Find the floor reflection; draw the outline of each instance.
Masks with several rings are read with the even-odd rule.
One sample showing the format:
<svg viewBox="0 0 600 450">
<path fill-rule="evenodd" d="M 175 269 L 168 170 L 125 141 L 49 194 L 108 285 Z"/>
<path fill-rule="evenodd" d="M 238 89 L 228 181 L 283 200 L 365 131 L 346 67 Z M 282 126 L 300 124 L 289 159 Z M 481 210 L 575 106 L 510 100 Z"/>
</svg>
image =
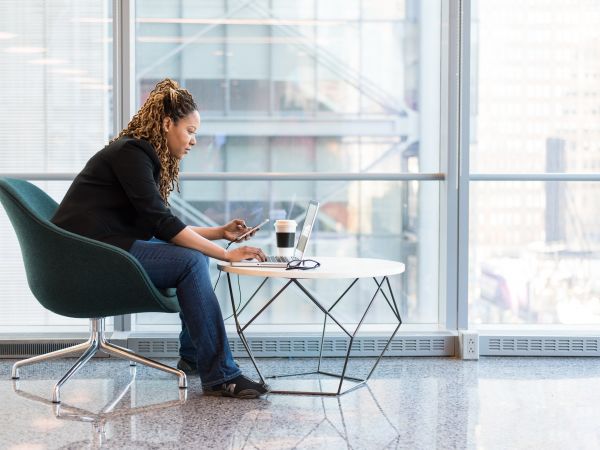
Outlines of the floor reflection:
<svg viewBox="0 0 600 450">
<path fill-rule="evenodd" d="M 97 412 L 93 412 L 82 407 L 73 405 L 63 400 L 59 405 L 42 396 L 22 389 L 23 386 L 31 385 L 37 381 L 12 380 L 13 392 L 19 397 L 36 402 L 47 407 L 48 412 L 53 414 L 54 418 L 60 421 L 80 422 L 90 424 L 90 441 L 67 442 L 69 447 L 79 445 L 86 446 L 90 445 L 94 448 L 101 448 L 107 441 L 109 434 L 110 422 L 120 421 L 124 418 L 163 410 L 182 405 L 187 401 L 188 389 L 178 389 L 178 398 L 157 403 L 138 405 L 140 396 L 148 395 L 152 401 L 156 401 L 155 389 L 151 389 L 152 392 L 140 392 L 140 386 L 135 384 L 137 371 L 137 366 L 130 366 L 130 379 L 116 394 L 116 395 Z M 33 427 L 41 428 L 44 432 L 62 428 L 60 423 L 53 421 L 51 417 L 38 416 L 32 423 Z M 84 395 L 87 389 L 71 396 L 71 399 L 80 403 L 94 403 L 97 399 L 92 395 Z M 73 380 L 74 383 L 82 380 Z"/>
<path fill-rule="evenodd" d="M 125 361 L 95 360 L 65 387 L 62 406 L 57 407 L 50 402 L 51 386 L 71 364 L 70 360 L 34 368 L 15 384 L 10 379 L 10 361 L 0 361 L 0 449 L 20 449 L 139 448 L 166 449 L 174 448 L 247 449 L 369 449 L 494 448 L 600 448 L 600 432 L 595 419 L 600 412 L 600 359 L 590 358 L 549 359 L 483 358 L 477 362 L 443 358 L 395 358 L 384 361 L 366 386 L 339 397 L 271 395 L 255 400 L 241 400 L 203 396 L 199 377 L 189 377 L 189 391 L 180 391 L 171 376 L 138 366 L 136 374 L 128 374 Z M 315 360 L 270 360 L 261 362 L 270 373 L 308 370 Z M 298 388 L 329 388 L 318 379 L 294 380 L 285 378 L 277 381 Z M 240 364 L 246 373 L 250 373 L 251 363 L 241 358 Z M 373 361 L 365 361 L 360 368 L 370 367 Z"/>
<path fill-rule="evenodd" d="M 301 448 L 394 448 L 394 443 L 400 438 L 400 432 L 378 400 L 372 389 L 368 386 L 343 396 L 333 397 L 303 397 L 292 395 L 280 396 L 269 395 L 270 408 L 248 412 L 237 425 L 227 448 L 231 449 L 252 448 L 286 449 Z"/>
</svg>

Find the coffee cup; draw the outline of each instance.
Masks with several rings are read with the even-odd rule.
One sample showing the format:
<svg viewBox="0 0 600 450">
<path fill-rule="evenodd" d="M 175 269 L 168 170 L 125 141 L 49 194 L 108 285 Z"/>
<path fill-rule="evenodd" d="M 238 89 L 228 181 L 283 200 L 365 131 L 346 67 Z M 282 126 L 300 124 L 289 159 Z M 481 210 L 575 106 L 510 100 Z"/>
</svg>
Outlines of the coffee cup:
<svg viewBox="0 0 600 450">
<path fill-rule="evenodd" d="M 276 220 L 274 224 L 276 235 L 276 241 L 277 245 L 276 256 L 282 256 L 291 257 L 294 255 L 295 235 L 297 224 L 295 220 Z"/>
</svg>

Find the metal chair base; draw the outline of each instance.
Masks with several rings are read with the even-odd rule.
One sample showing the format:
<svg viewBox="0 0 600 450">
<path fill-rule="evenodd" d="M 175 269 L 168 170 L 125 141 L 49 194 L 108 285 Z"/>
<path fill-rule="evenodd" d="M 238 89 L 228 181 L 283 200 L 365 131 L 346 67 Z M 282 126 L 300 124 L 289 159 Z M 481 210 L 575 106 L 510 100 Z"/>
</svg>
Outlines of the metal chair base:
<svg viewBox="0 0 600 450">
<path fill-rule="evenodd" d="M 52 403 L 60 403 L 60 388 L 88 362 L 97 352 L 101 351 L 113 356 L 129 360 L 131 365 L 138 363 L 178 376 L 179 389 L 187 389 L 187 378 L 184 372 L 150 359 L 141 356 L 128 349 L 110 343 L 106 340 L 105 333 L 105 318 L 94 318 L 90 320 L 90 336 L 87 342 L 75 345 L 71 347 L 19 361 L 12 366 L 12 379 L 19 379 L 19 368 L 25 366 L 40 362 L 65 357 L 83 351 L 83 353 L 76 362 L 62 378 L 58 381 L 53 390 Z"/>
</svg>

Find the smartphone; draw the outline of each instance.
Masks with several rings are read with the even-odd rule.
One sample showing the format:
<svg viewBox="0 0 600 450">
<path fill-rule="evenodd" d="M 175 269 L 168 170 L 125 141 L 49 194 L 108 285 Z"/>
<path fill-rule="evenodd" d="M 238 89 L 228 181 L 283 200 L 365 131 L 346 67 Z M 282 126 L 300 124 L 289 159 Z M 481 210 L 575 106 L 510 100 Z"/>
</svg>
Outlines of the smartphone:
<svg viewBox="0 0 600 450">
<path fill-rule="evenodd" d="M 242 239 L 256 230 L 260 229 L 262 226 L 269 222 L 269 219 L 265 219 L 264 221 L 252 228 L 247 231 L 238 237 L 235 241 L 236 242 L 240 241 Z"/>
</svg>

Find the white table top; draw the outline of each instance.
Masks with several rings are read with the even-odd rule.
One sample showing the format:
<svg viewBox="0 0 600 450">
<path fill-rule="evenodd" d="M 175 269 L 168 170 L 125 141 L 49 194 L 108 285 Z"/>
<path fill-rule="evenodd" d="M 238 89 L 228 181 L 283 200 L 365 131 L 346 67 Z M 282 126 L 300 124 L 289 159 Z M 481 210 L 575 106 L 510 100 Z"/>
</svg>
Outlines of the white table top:
<svg viewBox="0 0 600 450">
<path fill-rule="evenodd" d="M 389 260 L 365 258 L 335 257 L 308 257 L 321 263 L 320 267 L 310 270 L 285 270 L 285 268 L 251 267 L 233 267 L 229 263 L 219 262 L 218 265 L 219 270 L 230 273 L 249 276 L 270 277 L 294 279 L 334 279 L 376 277 L 388 276 L 403 273 L 405 269 L 405 265 L 399 262 Z"/>
</svg>

